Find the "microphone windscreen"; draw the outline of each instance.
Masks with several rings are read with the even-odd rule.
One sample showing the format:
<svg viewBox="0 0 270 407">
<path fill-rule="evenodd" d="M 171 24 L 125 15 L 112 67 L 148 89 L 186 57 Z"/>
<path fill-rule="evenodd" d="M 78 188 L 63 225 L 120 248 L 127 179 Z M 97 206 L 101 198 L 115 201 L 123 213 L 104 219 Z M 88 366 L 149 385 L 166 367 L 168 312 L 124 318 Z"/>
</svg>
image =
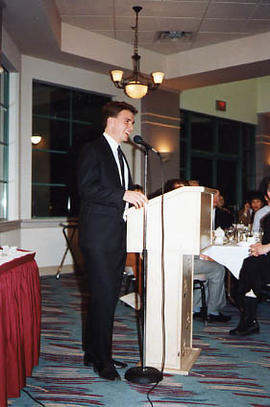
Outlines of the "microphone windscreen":
<svg viewBox="0 0 270 407">
<path fill-rule="evenodd" d="M 139 135 L 135 135 L 133 139 L 133 141 L 137 144 L 142 144 L 140 143 L 144 141 L 143 140 L 141 136 Z"/>
</svg>

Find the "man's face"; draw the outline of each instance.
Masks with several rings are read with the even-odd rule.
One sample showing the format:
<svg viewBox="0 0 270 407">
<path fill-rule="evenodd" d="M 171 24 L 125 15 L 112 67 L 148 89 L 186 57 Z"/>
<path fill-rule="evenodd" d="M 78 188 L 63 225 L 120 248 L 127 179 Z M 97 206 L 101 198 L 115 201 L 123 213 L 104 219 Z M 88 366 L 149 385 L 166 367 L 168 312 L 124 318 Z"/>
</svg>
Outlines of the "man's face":
<svg viewBox="0 0 270 407">
<path fill-rule="evenodd" d="M 216 192 L 213 198 L 213 206 L 214 208 L 218 205 L 220 196 L 220 193 L 217 189 Z"/>
<path fill-rule="evenodd" d="M 261 199 L 252 199 L 251 204 L 251 206 L 254 212 L 255 212 L 260 209 L 263 205 L 263 201 L 262 203 Z"/>
<path fill-rule="evenodd" d="M 220 195 L 219 198 L 219 206 L 223 207 L 225 202 L 224 201 L 224 197 Z"/>
<path fill-rule="evenodd" d="M 109 135 L 113 138 L 119 143 L 128 141 L 130 134 L 133 132 L 135 120 L 134 119 L 134 115 L 131 111 L 127 110 L 123 110 L 115 117 L 111 117 L 108 119 Z"/>
</svg>

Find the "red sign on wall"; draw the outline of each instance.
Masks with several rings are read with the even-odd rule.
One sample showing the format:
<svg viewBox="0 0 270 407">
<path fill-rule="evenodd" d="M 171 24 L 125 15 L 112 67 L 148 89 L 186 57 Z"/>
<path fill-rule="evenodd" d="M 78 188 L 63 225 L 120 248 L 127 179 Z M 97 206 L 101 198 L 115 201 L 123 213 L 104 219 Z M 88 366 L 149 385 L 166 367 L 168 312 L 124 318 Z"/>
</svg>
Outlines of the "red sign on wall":
<svg viewBox="0 0 270 407">
<path fill-rule="evenodd" d="M 224 101 L 216 100 L 216 110 L 221 111 L 226 111 L 226 102 Z"/>
</svg>

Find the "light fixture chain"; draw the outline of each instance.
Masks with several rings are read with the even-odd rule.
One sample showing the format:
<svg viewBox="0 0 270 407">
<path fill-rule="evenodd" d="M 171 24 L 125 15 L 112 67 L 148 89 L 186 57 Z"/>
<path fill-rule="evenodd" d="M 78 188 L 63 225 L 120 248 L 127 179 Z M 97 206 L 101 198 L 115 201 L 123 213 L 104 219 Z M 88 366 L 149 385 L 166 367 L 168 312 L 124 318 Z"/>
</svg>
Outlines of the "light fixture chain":
<svg viewBox="0 0 270 407">
<path fill-rule="evenodd" d="M 164 77 L 164 73 L 160 72 L 153 72 L 150 78 L 140 73 L 140 61 L 141 57 L 138 53 L 138 15 L 142 8 L 141 6 L 134 6 L 133 9 L 136 14 L 136 21 L 135 26 L 131 27 L 134 32 L 134 53 L 132 56 L 133 66 L 133 70 L 132 74 L 125 78 L 123 76 L 123 71 L 119 70 L 114 70 L 110 71 L 111 76 L 112 80 L 116 87 L 120 89 L 124 89 L 125 93 L 130 97 L 136 99 L 140 99 L 147 94 L 148 90 L 152 90 L 157 89 L 162 82 Z"/>
<path fill-rule="evenodd" d="M 138 11 L 136 11 L 136 20 L 135 29 L 134 44 L 134 53 L 137 54 L 138 54 Z"/>
</svg>

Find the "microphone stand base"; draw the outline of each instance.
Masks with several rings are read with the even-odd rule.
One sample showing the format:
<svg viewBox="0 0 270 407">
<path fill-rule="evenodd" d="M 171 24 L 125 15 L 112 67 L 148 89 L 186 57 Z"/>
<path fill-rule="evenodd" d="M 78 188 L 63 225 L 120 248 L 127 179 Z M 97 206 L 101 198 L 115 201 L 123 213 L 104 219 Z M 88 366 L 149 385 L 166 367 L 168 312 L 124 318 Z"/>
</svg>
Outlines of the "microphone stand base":
<svg viewBox="0 0 270 407">
<path fill-rule="evenodd" d="M 141 367 L 134 367 L 127 370 L 125 374 L 125 379 L 128 381 L 139 384 L 146 384 L 157 383 L 163 380 L 163 373 L 158 370 L 158 369 L 151 367 L 143 367 L 139 366 Z"/>
</svg>

